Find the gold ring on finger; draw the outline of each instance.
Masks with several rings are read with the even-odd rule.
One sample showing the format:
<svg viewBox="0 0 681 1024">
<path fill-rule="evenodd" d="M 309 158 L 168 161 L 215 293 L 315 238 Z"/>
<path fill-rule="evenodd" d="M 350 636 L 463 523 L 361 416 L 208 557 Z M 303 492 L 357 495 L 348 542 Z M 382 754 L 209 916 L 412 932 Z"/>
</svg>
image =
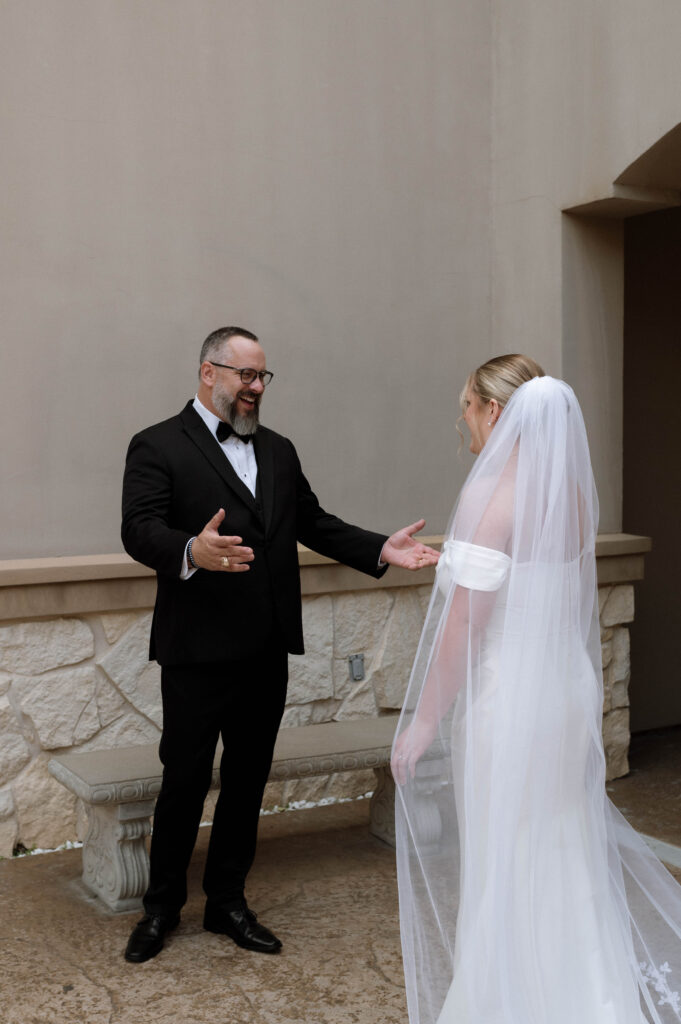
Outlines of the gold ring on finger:
<svg viewBox="0 0 681 1024">
<path fill-rule="evenodd" d="M 229 568 L 230 566 L 230 561 L 229 557 L 225 556 L 226 557 L 222 557 L 221 562 L 223 568 Z"/>
</svg>

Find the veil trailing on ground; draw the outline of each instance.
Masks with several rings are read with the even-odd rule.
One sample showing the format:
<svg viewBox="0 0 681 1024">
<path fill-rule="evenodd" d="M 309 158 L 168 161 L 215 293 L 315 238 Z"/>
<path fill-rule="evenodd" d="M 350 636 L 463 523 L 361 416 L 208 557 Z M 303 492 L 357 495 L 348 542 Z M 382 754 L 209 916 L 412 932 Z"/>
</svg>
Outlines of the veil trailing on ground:
<svg viewBox="0 0 681 1024">
<path fill-rule="evenodd" d="M 394 746 L 399 895 L 410 1024 L 670 1024 L 681 1020 L 681 889 L 607 799 L 601 730 L 602 680 L 595 555 L 598 508 L 582 414 L 572 389 L 561 381 L 541 376 L 521 385 L 508 402 L 463 488 L 448 531 Z"/>
</svg>

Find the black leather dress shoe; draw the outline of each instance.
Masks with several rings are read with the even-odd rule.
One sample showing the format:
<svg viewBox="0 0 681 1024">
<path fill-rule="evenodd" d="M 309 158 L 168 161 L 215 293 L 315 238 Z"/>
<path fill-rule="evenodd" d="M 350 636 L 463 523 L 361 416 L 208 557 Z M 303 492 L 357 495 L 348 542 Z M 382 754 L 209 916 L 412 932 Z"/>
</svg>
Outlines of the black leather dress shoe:
<svg viewBox="0 0 681 1024">
<path fill-rule="evenodd" d="M 147 914 L 137 923 L 130 936 L 124 955 L 127 962 L 142 963 L 156 956 L 162 950 L 166 935 L 179 925 L 180 916 L 168 917 Z"/>
<path fill-rule="evenodd" d="M 262 925 L 258 923 L 255 913 L 249 909 L 244 901 L 242 906 L 228 909 L 206 905 L 203 924 L 204 929 L 219 934 L 224 934 L 230 937 L 237 945 L 250 950 L 265 953 L 277 953 L 282 947 L 281 941 Z"/>
</svg>

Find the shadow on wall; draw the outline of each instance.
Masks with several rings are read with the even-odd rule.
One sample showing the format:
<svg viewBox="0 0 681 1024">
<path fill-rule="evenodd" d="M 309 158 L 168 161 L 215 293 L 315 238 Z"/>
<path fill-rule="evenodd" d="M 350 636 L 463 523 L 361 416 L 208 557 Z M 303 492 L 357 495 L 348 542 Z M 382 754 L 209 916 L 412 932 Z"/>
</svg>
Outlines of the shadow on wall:
<svg viewBox="0 0 681 1024">
<path fill-rule="evenodd" d="M 681 689 L 678 685 L 677 637 L 680 626 L 676 593 L 681 565 L 678 524 L 681 501 L 681 462 L 678 457 L 679 417 L 675 396 L 681 372 L 681 346 L 677 343 L 681 318 L 681 122 L 631 162 L 613 182 L 610 193 L 565 211 L 563 237 L 563 354 L 565 375 L 583 398 L 602 510 L 601 530 L 623 530 L 652 537 L 653 550 L 646 562 L 646 576 L 637 589 L 636 617 L 632 630 L 632 732 L 681 723 Z M 605 454 L 620 450 L 621 433 L 622 463 L 616 466 Z"/>
</svg>

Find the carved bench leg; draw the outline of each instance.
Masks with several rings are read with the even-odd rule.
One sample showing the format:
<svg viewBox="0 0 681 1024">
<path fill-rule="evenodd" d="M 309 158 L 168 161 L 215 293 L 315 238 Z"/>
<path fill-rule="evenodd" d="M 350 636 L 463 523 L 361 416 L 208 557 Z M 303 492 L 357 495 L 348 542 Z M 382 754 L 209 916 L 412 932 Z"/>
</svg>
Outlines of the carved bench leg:
<svg viewBox="0 0 681 1024">
<path fill-rule="evenodd" d="M 374 772 L 376 776 L 376 786 L 370 804 L 370 833 L 395 848 L 395 784 L 389 766 L 374 767 Z"/>
<path fill-rule="evenodd" d="M 89 827 L 83 848 L 83 871 L 82 880 L 86 887 L 98 895 L 111 910 L 119 912 L 139 909 L 149 881 L 149 860 L 145 841 L 151 830 L 150 819 L 154 809 L 155 799 L 126 804 L 86 804 Z"/>
</svg>

